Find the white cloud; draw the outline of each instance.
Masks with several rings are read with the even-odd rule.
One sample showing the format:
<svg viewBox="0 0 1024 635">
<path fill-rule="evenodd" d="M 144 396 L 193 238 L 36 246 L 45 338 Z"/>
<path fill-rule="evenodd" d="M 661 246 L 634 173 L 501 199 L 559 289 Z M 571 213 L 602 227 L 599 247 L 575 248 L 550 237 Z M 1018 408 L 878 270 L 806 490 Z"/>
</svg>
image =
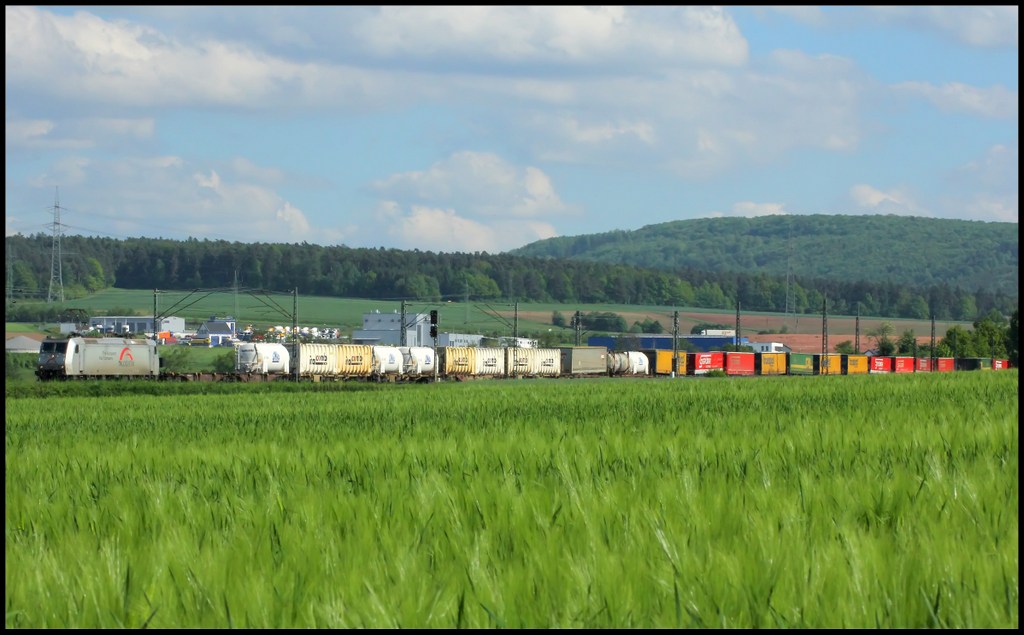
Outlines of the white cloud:
<svg viewBox="0 0 1024 635">
<path fill-rule="evenodd" d="M 747 44 L 730 16 L 720 8 L 710 7 L 638 8 L 632 7 L 532 6 L 411 7 L 388 6 L 380 9 L 354 25 L 352 36 L 367 49 L 381 56 L 459 57 L 469 54 L 475 59 L 521 62 L 572 63 L 595 67 L 613 61 L 639 57 L 658 64 L 703 63 L 734 65 L 745 63 L 748 53 Z"/>
<path fill-rule="evenodd" d="M 6 12 L 6 80 L 8 87 L 85 103 L 162 108 L 178 105 L 222 105 L 251 110 L 309 107 L 326 103 L 343 104 L 387 102 L 388 96 L 402 95 L 400 77 L 383 76 L 340 65 L 294 62 L 264 54 L 249 46 L 225 40 L 184 41 L 167 36 L 153 28 L 125 21 L 107 21 L 81 10 L 68 17 L 29 7 L 7 7 Z"/>
<path fill-rule="evenodd" d="M 930 102 L 944 112 L 965 113 L 989 118 L 1018 119 L 1018 93 L 1003 86 L 995 86 L 985 89 L 954 82 L 938 86 L 924 82 L 905 82 L 892 86 L 896 92 L 920 97 Z"/>
<path fill-rule="evenodd" d="M 967 217 L 979 220 L 1005 222 L 1018 222 L 1019 212 L 1019 152 L 1017 146 L 1000 145 L 990 147 L 981 158 L 958 167 L 947 176 L 946 182 L 949 192 L 943 198 L 942 212 L 947 216 L 955 218 Z"/>
<path fill-rule="evenodd" d="M 734 215 L 746 217 L 754 217 L 770 215 L 783 215 L 787 214 L 783 204 L 777 203 L 756 203 L 747 201 L 734 204 L 733 209 Z"/>
<path fill-rule="evenodd" d="M 725 217 L 755 217 L 771 215 L 785 215 L 789 213 L 784 209 L 784 205 L 779 203 L 756 203 L 748 201 L 734 203 L 732 210 L 727 212 L 715 211 L 708 213 L 707 216 L 716 218 Z"/>
<path fill-rule="evenodd" d="M 852 187 L 849 192 L 851 201 L 866 213 L 877 214 L 911 215 L 928 216 L 907 193 L 898 190 L 884 191 L 866 184 L 859 184 Z"/>
<path fill-rule="evenodd" d="M 436 163 L 426 170 L 397 174 L 371 184 L 371 189 L 382 199 L 374 216 L 376 226 L 360 228 L 365 240 L 381 230 L 404 248 L 429 250 L 497 253 L 558 234 L 548 218 L 577 212 L 561 201 L 550 179 L 543 171 L 531 166 L 520 168 L 509 164 L 493 153 L 462 151 Z"/>
<path fill-rule="evenodd" d="M 63 219 L 72 233 L 97 233 L 121 238 L 133 236 L 161 236 L 181 239 L 191 236 L 246 242 L 313 242 L 327 245 L 342 238 L 342 230 L 327 226 L 313 228 L 305 212 L 259 180 L 248 178 L 263 172 L 262 168 L 245 159 L 238 159 L 225 165 L 225 171 L 192 165 L 176 156 L 154 156 L 112 160 L 87 159 L 80 157 L 68 157 L 53 165 L 49 171 L 34 178 L 30 185 L 40 188 L 60 187 L 62 203 L 70 210 Z M 232 164 L 248 166 L 248 175 L 235 173 Z M 104 183 L 104 188 L 87 187 L 91 183 Z"/>
<path fill-rule="evenodd" d="M 516 217 L 520 218 L 561 215 L 575 212 L 573 207 L 562 202 L 546 174 L 537 168 L 530 166 L 523 168 L 512 166 L 493 153 L 462 151 L 434 164 L 426 170 L 397 174 L 371 184 L 371 188 L 383 198 L 410 205 L 421 205 L 432 208 L 455 208 L 468 217 Z"/>
<path fill-rule="evenodd" d="M 811 26 L 841 29 L 847 32 L 855 28 L 871 29 L 883 25 L 934 33 L 967 45 L 980 48 L 1013 47 L 1018 46 L 1018 19 L 1019 11 L 1017 6 L 899 6 L 881 5 L 858 7 L 831 7 L 827 12 L 817 7 L 774 7 L 756 10 L 760 13 L 776 13 L 786 15 L 797 21 Z"/>
<path fill-rule="evenodd" d="M 394 201 L 382 201 L 377 214 L 377 222 L 400 248 L 444 252 L 480 252 L 497 253 L 557 235 L 555 229 L 546 222 L 528 219 L 512 221 L 505 219 L 488 218 L 476 220 L 461 216 L 453 210 L 417 205 L 406 208 Z"/>
<path fill-rule="evenodd" d="M 610 141 L 623 137 L 633 137 L 647 144 L 654 143 L 654 134 L 653 127 L 650 123 L 643 121 L 622 121 L 614 123 L 606 122 L 590 125 L 582 124 L 576 117 L 567 117 L 564 122 L 566 137 L 576 142 L 587 144 L 596 144 Z"/>
<path fill-rule="evenodd" d="M 1018 43 L 1018 32 L 1019 8 L 1015 6 L 947 6 L 913 7 L 879 6 L 867 8 L 879 23 L 907 26 L 923 30 L 928 30 L 951 36 L 962 43 L 981 48 L 1004 47 L 1016 47 Z"/>
</svg>

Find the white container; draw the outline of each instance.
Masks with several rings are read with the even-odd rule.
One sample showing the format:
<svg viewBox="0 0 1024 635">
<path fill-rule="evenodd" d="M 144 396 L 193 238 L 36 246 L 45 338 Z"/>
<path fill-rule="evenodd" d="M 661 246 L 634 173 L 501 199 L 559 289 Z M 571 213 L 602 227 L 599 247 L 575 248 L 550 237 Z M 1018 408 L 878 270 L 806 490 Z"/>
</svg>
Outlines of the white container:
<svg viewBox="0 0 1024 635">
<path fill-rule="evenodd" d="M 437 366 L 436 359 L 433 349 L 429 347 L 398 347 L 403 356 L 403 372 L 406 377 L 432 377 Z"/>
<path fill-rule="evenodd" d="M 504 348 L 486 347 L 477 347 L 475 353 L 475 361 L 474 376 L 496 376 L 501 377 L 506 375 L 506 357 Z"/>
<path fill-rule="evenodd" d="M 561 351 L 557 349 L 513 348 L 506 348 L 506 369 L 509 376 L 524 377 L 556 377 L 560 375 L 561 367 Z"/>
<path fill-rule="evenodd" d="M 608 367 L 610 375 L 648 375 L 650 366 L 648 357 L 642 352 L 636 351 L 628 351 L 626 352 L 615 352 L 609 353 L 609 360 Z"/>
<path fill-rule="evenodd" d="M 396 376 L 402 374 L 403 364 L 403 354 L 397 347 L 383 346 L 372 346 L 373 366 L 373 374 L 377 376 Z"/>
<path fill-rule="evenodd" d="M 290 354 L 288 348 L 282 344 L 268 343 L 242 343 L 236 347 L 236 371 L 244 373 L 277 373 L 288 374 L 290 370 Z"/>
</svg>

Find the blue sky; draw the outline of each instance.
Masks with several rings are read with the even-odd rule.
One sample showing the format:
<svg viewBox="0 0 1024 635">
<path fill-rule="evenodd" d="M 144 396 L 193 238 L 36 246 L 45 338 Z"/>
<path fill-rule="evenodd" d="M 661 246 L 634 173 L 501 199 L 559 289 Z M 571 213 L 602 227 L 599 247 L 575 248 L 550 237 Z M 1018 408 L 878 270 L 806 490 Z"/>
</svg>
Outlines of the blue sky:
<svg viewBox="0 0 1024 635">
<path fill-rule="evenodd" d="M 553 236 L 572 236 L 694 218 L 775 214 L 892 214 L 1016 223 L 1018 219 L 1018 7 L 975 7 L 302 7 L 7 7 L 5 80 L 6 234 L 49 232 L 57 197 L 66 234 L 382 247 L 440 252 L 500 252 Z"/>
</svg>

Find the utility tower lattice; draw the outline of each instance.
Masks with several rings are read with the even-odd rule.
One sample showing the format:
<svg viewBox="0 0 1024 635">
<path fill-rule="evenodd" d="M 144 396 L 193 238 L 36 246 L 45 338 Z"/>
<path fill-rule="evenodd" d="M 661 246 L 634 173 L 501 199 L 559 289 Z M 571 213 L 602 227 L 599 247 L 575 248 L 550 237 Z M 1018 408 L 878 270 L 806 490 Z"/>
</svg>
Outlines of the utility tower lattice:
<svg viewBox="0 0 1024 635">
<path fill-rule="evenodd" d="M 56 295 L 62 304 L 64 301 L 64 292 L 62 278 L 62 265 L 61 242 L 62 229 L 58 191 L 55 186 L 55 202 L 53 208 L 51 266 L 51 273 L 47 297 L 47 302 L 51 303 Z"/>
</svg>

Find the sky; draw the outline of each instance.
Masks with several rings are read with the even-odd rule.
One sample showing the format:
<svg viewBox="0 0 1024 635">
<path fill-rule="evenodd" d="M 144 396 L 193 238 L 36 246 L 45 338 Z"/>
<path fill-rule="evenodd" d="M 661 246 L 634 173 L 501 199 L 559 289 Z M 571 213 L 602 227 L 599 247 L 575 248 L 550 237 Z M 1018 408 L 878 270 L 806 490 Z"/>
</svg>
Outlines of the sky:
<svg viewBox="0 0 1024 635">
<path fill-rule="evenodd" d="M 677 220 L 781 214 L 888 214 L 1018 223 L 1018 6 L 746 7 L 430 6 L 109 7 L 5 6 L 5 234 L 52 234 L 58 210 L 60 234 L 312 244 L 441 252 L 500 253 L 546 238 L 626 230 Z"/>
</svg>

